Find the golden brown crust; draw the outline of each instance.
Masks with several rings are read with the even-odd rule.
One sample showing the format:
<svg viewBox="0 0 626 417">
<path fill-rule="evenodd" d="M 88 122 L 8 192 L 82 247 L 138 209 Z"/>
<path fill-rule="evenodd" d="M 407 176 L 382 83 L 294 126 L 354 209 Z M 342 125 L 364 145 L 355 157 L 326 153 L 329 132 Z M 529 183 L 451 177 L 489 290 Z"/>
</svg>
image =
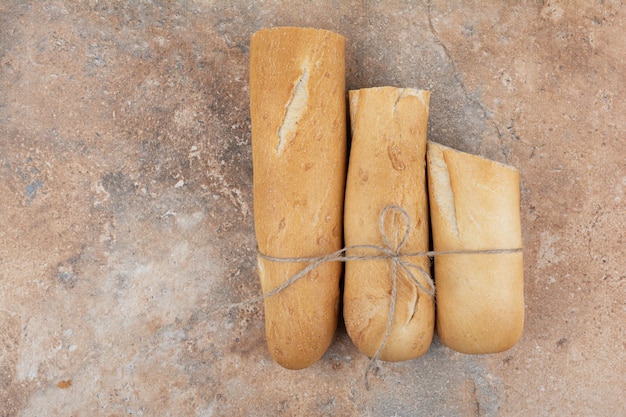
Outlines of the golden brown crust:
<svg viewBox="0 0 626 417">
<path fill-rule="evenodd" d="M 522 248 L 520 212 L 519 175 L 515 168 L 429 142 L 427 155 L 430 204 L 434 251 L 510 249 Z M 523 273 L 523 259 L 521 251 L 516 253 L 495 254 L 440 255 L 435 258 L 435 277 L 437 289 L 437 332 L 444 343 L 455 350 L 465 353 L 496 353 L 511 348 L 521 337 L 524 320 Z"/>
<path fill-rule="evenodd" d="M 264 254 L 277 257 L 310 257 L 328 254 L 342 247 L 342 219 L 346 156 L 345 52 L 343 36 L 324 30 L 286 27 L 262 30 L 252 35 L 250 57 L 250 89 L 254 183 L 254 221 L 259 250 Z M 266 335 L 270 354 L 282 366 L 292 369 L 305 368 L 320 358 L 331 343 L 337 322 L 340 277 L 342 266 L 338 263 L 326 263 L 280 293 L 265 300 Z M 276 288 L 307 265 L 278 263 L 258 258 L 258 267 L 263 293 Z"/>
<path fill-rule="evenodd" d="M 402 252 L 427 251 L 429 242 L 428 211 L 425 172 L 425 160 L 429 91 L 382 87 L 350 91 L 350 106 L 352 137 L 345 202 L 344 229 L 346 246 L 362 244 L 384 245 L 379 229 L 379 218 L 385 206 L 398 205 L 409 214 L 412 228 Z M 344 317 L 348 333 L 358 349 L 372 357 L 382 343 L 387 326 L 392 287 L 390 262 L 385 260 L 347 261 L 344 290 Z M 434 311 L 433 298 L 420 290 L 402 274 L 399 274 L 395 313 L 390 335 L 380 356 L 381 360 L 398 361 L 414 358 L 426 352 L 430 346 L 434 330 Z M 399 215 L 387 217 L 386 228 L 391 245 L 397 245 L 405 229 L 405 224 Z M 429 260 L 423 256 L 406 259 L 429 271 Z M 373 252 L 366 250 L 350 250 L 349 255 L 367 255 Z M 423 285 L 428 285 L 422 276 L 418 276 Z"/>
</svg>

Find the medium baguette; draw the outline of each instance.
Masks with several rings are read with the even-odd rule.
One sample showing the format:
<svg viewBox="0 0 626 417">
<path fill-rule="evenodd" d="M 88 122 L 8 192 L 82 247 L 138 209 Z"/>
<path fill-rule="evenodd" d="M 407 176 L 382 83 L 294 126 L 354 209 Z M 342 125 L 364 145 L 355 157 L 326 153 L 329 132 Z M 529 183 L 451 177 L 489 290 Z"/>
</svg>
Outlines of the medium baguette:
<svg viewBox="0 0 626 417">
<path fill-rule="evenodd" d="M 428 177 L 434 251 L 485 250 L 516 249 L 522 247 L 520 212 L 519 174 L 516 168 L 455 150 L 429 141 L 427 155 Z M 499 352 L 511 348 L 521 337 L 524 320 L 523 261 L 521 251 L 516 253 L 436 255 L 435 260 L 435 273 L 437 309 L 437 331 L 444 344 L 460 352 L 474 354 Z"/>
<path fill-rule="evenodd" d="M 349 91 L 352 138 L 345 200 L 344 233 L 347 246 L 366 244 L 385 246 L 379 228 L 379 218 L 385 206 L 398 205 L 407 212 L 412 226 L 401 252 L 427 251 L 429 243 L 429 227 L 425 161 L 429 92 L 405 88 L 382 87 Z M 390 260 L 359 260 L 346 262 L 344 293 L 344 316 L 347 332 L 358 349 L 369 356 L 373 356 L 382 344 L 388 325 L 392 288 Z M 386 361 L 400 361 L 418 357 L 427 351 L 431 343 L 434 330 L 434 298 L 421 290 L 398 268 L 396 304 L 391 331 L 379 358 Z M 399 213 L 389 212 L 385 222 L 386 235 L 394 250 L 399 244 L 405 231 L 406 223 Z M 403 258 L 420 266 L 426 271 L 430 271 L 429 259 L 425 257 Z M 349 250 L 348 255 L 355 256 L 377 254 L 368 249 Z M 417 278 L 426 289 L 428 284 L 419 272 L 414 271 Z"/>
<path fill-rule="evenodd" d="M 285 258 L 322 256 L 340 249 L 342 245 L 342 220 L 346 162 L 345 43 L 343 36 L 324 30 L 288 27 L 262 30 L 252 35 L 250 49 L 250 97 L 252 132 L 254 210 L 254 222 L 259 251 L 268 256 Z M 339 284 L 342 266 L 339 262 L 329 262 L 319 266 L 304 277 L 280 292 L 264 300 L 266 333 L 269 352 L 275 361 L 285 368 L 300 369 L 309 366 L 322 356 L 331 343 L 338 320 Z M 264 294 L 278 287 L 305 267 L 307 263 L 280 263 L 257 257 L 258 272 Z"/>
</svg>

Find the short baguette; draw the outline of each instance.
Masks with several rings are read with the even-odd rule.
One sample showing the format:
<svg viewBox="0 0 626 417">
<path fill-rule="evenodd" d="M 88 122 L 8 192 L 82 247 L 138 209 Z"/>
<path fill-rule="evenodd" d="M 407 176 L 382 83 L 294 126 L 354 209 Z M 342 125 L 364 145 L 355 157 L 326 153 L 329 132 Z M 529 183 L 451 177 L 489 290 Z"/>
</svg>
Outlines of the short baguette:
<svg viewBox="0 0 626 417">
<path fill-rule="evenodd" d="M 262 30 L 252 35 L 250 50 L 250 90 L 252 133 L 254 208 L 255 231 L 260 252 L 273 257 L 316 257 L 334 252 L 342 247 L 342 221 L 346 158 L 345 50 L 343 36 L 328 31 L 304 28 L 276 28 Z M 339 284 L 342 266 L 339 262 L 329 262 L 320 266 L 289 287 L 265 300 L 266 337 L 270 354 L 277 363 L 289 369 L 299 369 L 309 366 L 322 356 L 331 343 L 338 320 Z M 258 257 L 258 270 L 263 292 L 276 288 L 305 267 L 306 263 L 278 263 Z"/>
<path fill-rule="evenodd" d="M 427 155 L 428 177 L 434 251 L 511 249 L 522 248 L 520 213 L 519 175 L 516 168 L 455 150 L 429 141 Z M 494 254 L 465 254 L 439 255 L 435 257 L 435 272 L 437 311 L 437 331 L 444 344 L 460 352 L 477 354 L 499 352 L 511 348 L 521 337 L 524 320 L 523 261 L 521 252 Z"/>
<path fill-rule="evenodd" d="M 425 163 L 429 92 L 420 90 L 383 87 L 350 91 L 349 96 L 352 133 L 352 142 L 345 199 L 344 232 L 347 246 L 364 244 L 385 246 L 379 228 L 380 213 L 388 206 L 396 205 L 407 211 L 412 226 L 402 252 L 428 251 L 429 229 Z M 369 356 L 373 356 L 382 344 L 388 323 L 392 286 L 390 260 L 360 260 L 346 262 L 344 294 L 344 316 L 347 332 L 358 349 Z M 418 357 L 427 351 L 431 343 L 434 330 L 434 298 L 421 290 L 400 270 L 398 274 L 396 305 L 391 332 L 378 358 L 387 361 L 401 361 Z M 398 213 L 389 212 L 385 222 L 386 236 L 395 249 L 404 235 L 406 223 Z M 430 259 L 423 257 L 406 257 L 405 260 L 415 263 L 430 272 Z M 371 249 L 349 250 L 348 255 L 372 255 Z M 413 271 L 423 286 L 429 287 L 424 278 L 419 272 Z"/>
</svg>

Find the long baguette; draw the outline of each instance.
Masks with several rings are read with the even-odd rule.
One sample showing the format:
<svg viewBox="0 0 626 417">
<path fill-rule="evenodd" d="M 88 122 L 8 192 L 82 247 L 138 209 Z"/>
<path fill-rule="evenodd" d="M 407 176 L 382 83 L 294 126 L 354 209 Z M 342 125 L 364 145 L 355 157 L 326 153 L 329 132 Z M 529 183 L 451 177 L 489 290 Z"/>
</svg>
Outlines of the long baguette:
<svg viewBox="0 0 626 417">
<path fill-rule="evenodd" d="M 519 173 L 515 168 L 449 148 L 433 142 L 428 142 L 427 158 L 430 204 L 434 250 L 441 251 L 517 249 L 522 247 L 520 214 Z M 523 261 L 521 251 L 516 253 L 439 255 L 435 257 L 435 277 L 437 289 L 437 331 L 444 344 L 462 353 L 495 353 L 511 348 L 521 336 L 524 320 Z"/>
<path fill-rule="evenodd" d="M 250 49 L 250 91 L 252 134 L 254 206 L 254 225 L 260 252 L 273 257 L 316 257 L 334 252 L 342 247 L 342 220 L 346 162 L 345 43 L 343 36 L 325 30 L 285 27 L 262 30 L 252 35 Z M 337 325 L 340 275 L 343 266 L 335 261 L 321 265 L 306 276 L 277 294 L 265 299 L 266 337 L 270 354 L 277 363 L 289 369 L 299 369 L 309 366 L 320 358 L 330 345 Z M 276 288 L 305 267 L 306 263 L 278 263 L 258 257 L 258 272 L 264 294 Z"/>
<path fill-rule="evenodd" d="M 428 206 L 425 173 L 425 161 L 429 92 L 405 88 L 382 87 L 357 90 L 349 92 L 352 138 L 345 202 L 344 229 L 346 246 L 365 244 L 385 246 L 379 228 L 379 217 L 386 206 L 398 205 L 408 213 L 412 227 L 401 252 L 428 251 L 429 236 Z M 381 345 L 388 325 L 392 289 L 390 260 L 360 260 L 346 262 L 344 293 L 344 317 L 348 333 L 358 349 L 369 356 L 373 356 Z M 399 361 L 415 358 L 426 352 L 430 346 L 434 330 L 434 310 L 433 297 L 420 290 L 402 271 L 398 271 L 396 306 L 391 331 L 379 358 L 388 361 Z M 405 231 L 406 223 L 399 213 L 390 212 L 384 222 L 388 241 L 395 249 L 400 242 Z M 430 267 L 428 257 L 405 258 L 428 271 Z M 370 249 L 349 250 L 349 255 L 373 255 Z M 415 272 L 423 286 L 427 287 L 424 277 Z"/>
</svg>

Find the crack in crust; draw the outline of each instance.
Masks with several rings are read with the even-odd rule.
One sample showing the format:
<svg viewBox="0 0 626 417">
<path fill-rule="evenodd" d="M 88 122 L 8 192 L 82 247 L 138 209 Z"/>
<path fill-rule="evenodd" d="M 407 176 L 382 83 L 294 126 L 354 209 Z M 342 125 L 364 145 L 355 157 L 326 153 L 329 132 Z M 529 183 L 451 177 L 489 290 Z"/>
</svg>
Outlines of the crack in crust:
<svg viewBox="0 0 626 417">
<path fill-rule="evenodd" d="M 295 135 L 295 130 L 307 107 L 309 96 L 308 88 L 309 76 L 309 70 L 308 65 L 305 65 L 301 75 L 294 85 L 291 96 L 285 108 L 285 115 L 277 133 L 279 141 L 276 149 L 278 154 L 280 154 L 285 144 L 289 138 Z"/>
</svg>

